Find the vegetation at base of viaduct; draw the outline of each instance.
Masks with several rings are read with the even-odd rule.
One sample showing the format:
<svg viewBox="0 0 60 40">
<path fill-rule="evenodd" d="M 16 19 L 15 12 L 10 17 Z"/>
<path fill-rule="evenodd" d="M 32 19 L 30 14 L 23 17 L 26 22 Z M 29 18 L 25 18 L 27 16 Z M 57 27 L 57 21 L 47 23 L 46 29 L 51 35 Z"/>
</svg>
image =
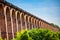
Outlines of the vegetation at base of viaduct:
<svg viewBox="0 0 60 40">
<path fill-rule="evenodd" d="M 41 29 L 37 29 L 27 30 L 23 30 L 17 33 L 16 38 L 12 39 L 15 40 L 60 40 L 60 32 L 55 32 L 51 30 L 44 29 L 40 28 Z M 2 40 L 2 38 L 0 38 L 0 40 Z"/>
<path fill-rule="evenodd" d="M 23 30 L 17 33 L 16 38 L 13 40 L 60 40 L 60 32 L 54 32 L 51 30 L 43 29 L 39 28 L 41 29 L 37 29 L 27 30 Z"/>
</svg>

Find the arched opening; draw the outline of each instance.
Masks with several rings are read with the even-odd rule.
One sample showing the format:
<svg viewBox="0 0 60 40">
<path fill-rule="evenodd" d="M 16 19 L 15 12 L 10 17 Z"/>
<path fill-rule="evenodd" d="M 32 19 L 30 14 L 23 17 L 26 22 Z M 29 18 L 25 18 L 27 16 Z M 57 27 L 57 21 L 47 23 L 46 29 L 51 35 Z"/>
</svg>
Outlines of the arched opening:
<svg viewBox="0 0 60 40">
<path fill-rule="evenodd" d="M 32 25 L 34 29 L 34 17 L 32 20 Z"/>
<path fill-rule="evenodd" d="M 35 29 L 36 27 L 36 18 L 35 20 Z"/>
<path fill-rule="evenodd" d="M 36 29 L 37 27 L 37 18 L 36 20 Z"/>
<path fill-rule="evenodd" d="M 34 23 L 34 19 L 32 17 L 32 25 Z"/>
<path fill-rule="evenodd" d="M 10 8 L 8 6 L 6 9 L 6 13 L 7 21 L 10 21 L 11 20 L 10 15 Z"/>
<path fill-rule="evenodd" d="M 33 17 L 31 17 L 30 20 L 30 29 L 34 28 L 33 27 Z"/>
<path fill-rule="evenodd" d="M 16 23 L 15 19 L 16 21 L 15 14 L 15 10 L 12 10 L 12 17 Z"/>
<path fill-rule="evenodd" d="M 12 21 L 13 25 L 12 23 L 13 26 L 13 30 L 12 30 L 14 33 L 14 37 L 16 37 L 17 27 L 16 23 L 16 19 L 15 10 L 13 8 L 12 13 L 12 19 L 13 23 Z"/>
<path fill-rule="evenodd" d="M 31 17 L 31 29 L 33 29 L 33 17 Z"/>
<path fill-rule="evenodd" d="M 4 10 L 4 5 L 2 4 L 0 4 L 0 24 L 1 36 L 3 39 L 6 38 L 6 32 L 5 21 Z"/>
<path fill-rule="evenodd" d="M 43 29 L 43 23 L 41 19 L 41 26 Z"/>
<path fill-rule="evenodd" d="M 21 13 L 21 19 L 22 25 L 22 29 L 25 29 L 25 24 L 24 13 Z"/>
<path fill-rule="evenodd" d="M 34 17 L 34 29 L 35 27 L 35 23 L 36 25 L 35 19 Z"/>
<path fill-rule="evenodd" d="M 31 16 L 29 19 L 30 23 L 29 21 L 30 27 L 31 30 Z"/>
<path fill-rule="evenodd" d="M 39 22 L 37 18 L 37 28 L 39 28 Z"/>
<path fill-rule="evenodd" d="M 30 31 L 30 19 L 31 21 L 30 17 L 31 18 L 28 14 L 28 28 Z"/>
<path fill-rule="evenodd" d="M 29 25 L 28 20 L 28 15 L 26 15 L 26 26 L 28 30 L 29 28 L 29 26 L 28 23 Z"/>
<path fill-rule="evenodd" d="M 20 16 L 20 12 L 17 13 L 17 14 L 18 26 L 18 31 L 22 30 L 21 29 L 21 23 Z"/>
<path fill-rule="evenodd" d="M 8 37 L 10 39 L 11 39 L 12 33 L 11 22 L 10 12 L 10 8 L 8 6 L 6 9 L 6 13 L 7 25 Z"/>
<path fill-rule="evenodd" d="M 40 28 L 41 26 L 41 19 L 40 21 Z"/>
<path fill-rule="evenodd" d="M 26 22 L 28 22 L 28 16 L 26 16 Z"/>
<path fill-rule="evenodd" d="M 22 12 L 21 16 L 22 20 L 21 20 L 23 23 L 24 19 L 24 14 Z"/>
<path fill-rule="evenodd" d="M 41 23 L 39 19 L 39 29 L 41 27 Z"/>
</svg>

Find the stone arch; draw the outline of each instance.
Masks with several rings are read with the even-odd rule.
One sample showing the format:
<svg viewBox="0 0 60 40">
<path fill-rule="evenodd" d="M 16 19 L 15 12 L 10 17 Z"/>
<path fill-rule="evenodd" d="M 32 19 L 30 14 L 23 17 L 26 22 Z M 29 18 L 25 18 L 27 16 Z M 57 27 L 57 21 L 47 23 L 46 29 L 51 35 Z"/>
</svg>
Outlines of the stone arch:
<svg viewBox="0 0 60 40">
<path fill-rule="evenodd" d="M 6 13 L 7 21 L 8 21 L 12 20 L 10 18 L 10 7 L 6 7 Z"/>
<path fill-rule="evenodd" d="M 21 23 L 20 16 L 20 12 L 18 10 L 17 14 L 18 26 L 18 31 L 22 30 L 21 29 Z"/>
<path fill-rule="evenodd" d="M 28 22 L 28 15 L 26 13 L 25 15 L 24 18 L 25 16 L 25 21 Z"/>
<path fill-rule="evenodd" d="M 19 21 L 20 14 L 19 10 L 17 13 L 17 18 Z"/>
<path fill-rule="evenodd" d="M 42 27 L 42 20 L 40 20 L 40 27 Z"/>
<path fill-rule="evenodd" d="M 31 23 L 31 16 L 28 16 L 28 26 L 29 24 L 28 28 L 30 31 Z"/>
<path fill-rule="evenodd" d="M 34 28 L 36 28 L 36 18 L 34 18 Z"/>
<path fill-rule="evenodd" d="M 20 15 L 22 15 L 20 17 L 22 18 L 21 21 L 25 20 L 24 19 L 24 13 L 22 11 Z"/>
<path fill-rule="evenodd" d="M 37 25 L 37 18 L 36 21 L 36 28 L 38 28 Z"/>
<path fill-rule="evenodd" d="M 39 20 L 37 18 L 37 28 L 39 28 Z"/>
<path fill-rule="evenodd" d="M 39 25 L 39 18 L 38 21 L 38 28 L 40 28 Z"/>
<path fill-rule="evenodd" d="M 32 21 L 33 23 L 33 29 L 34 27 L 34 16 Z"/>
<path fill-rule="evenodd" d="M 22 11 L 20 14 L 21 25 L 21 29 L 24 29 L 25 25 L 24 17 L 24 13 Z"/>
<path fill-rule="evenodd" d="M 11 11 L 10 15 L 11 17 L 11 21 L 12 33 L 12 38 L 16 37 L 17 28 L 16 21 L 15 11 L 17 11 L 15 9 L 11 8 L 10 13 Z"/>
<path fill-rule="evenodd" d="M 15 13 L 16 19 L 17 31 L 18 33 L 18 18 L 17 20 L 18 14 L 17 16 L 18 12 L 17 9 Z"/>
<path fill-rule="evenodd" d="M 28 27 L 28 15 L 26 14 L 24 16 L 25 24 L 25 28 L 27 31 Z"/>
<path fill-rule="evenodd" d="M 31 17 L 31 26 L 33 30 L 34 21 L 33 17 Z"/>
<path fill-rule="evenodd" d="M 12 18 L 16 20 L 15 15 L 15 9 L 12 9 Z"/>
<path fill-rule="evenodd" d="M 12 32 L 11 23 L 10 11 L 10 7 L 9 6 L 5 6 L 6 14 L 6 16 L 7 26 L 8 38 L 8 39 L 12 39 L 11 38 L 12 34 L 11 36 Z"/>
<path fill-rule="evenodd" d="M 28 22 L 30 23 L 31 16 L 28 16 Z"/>
<path fill-rule="evenodd" d="M 37 18 L 36 20 L 36 29 L 37 27 Z"/>
<path fill-rule="evenodd" d="M 33 25 L 33 17 L 31 17 L 31 22 Z"/>
<path fill-rule="evenodd" d="M 41 23 L 41 27 L 45 28 L 44 27 L 44 23 L 42 19 Z"/>
<path fill-rule="evenodd" d="M 43 27 L 45 27 L 45 24 L 44 26 L 45 22 L 43 20 Z"/>
<path fill-rule="evenodd" d="M 31 18 L 30 20 L 31 16 L 28 15 L 26 16 L 27 26 L 28 31 L 30 28 L 30 24 L 31 20 L 30 22 Z"/>
<path fill-rule="evenodd" d="M 15 12 L 16 12 L 14 8 L 12 11 L 12 15 L 13 23 L 14 33 L 18 32 L 17 31 L 16 19 L 16 17 Z"/>
<path fill-rule="evenodd" d="M 46 27 L 46 24 L 47 23 L 43 22 L 43 27 Z M 47 24 L 47 26 L 48 26 L 48 25 Z"/>
<path fill-rule="evenodd" d="M 39 19 L 39 29 L 41 26 L 41 21 Z"/>
<path fill-rule="evenodd" d="M 32 17 L 31 15 L 30 22 L 30 29 L 32 29 Z"/>
</svg>

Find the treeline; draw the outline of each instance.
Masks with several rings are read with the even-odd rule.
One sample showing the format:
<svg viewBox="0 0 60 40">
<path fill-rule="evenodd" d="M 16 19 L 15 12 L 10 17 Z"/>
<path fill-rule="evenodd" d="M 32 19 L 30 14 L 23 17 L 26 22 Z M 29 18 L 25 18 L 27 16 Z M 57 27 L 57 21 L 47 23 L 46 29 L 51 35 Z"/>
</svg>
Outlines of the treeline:
<svg viewBox="0 0 60 40">
<path fill-rule="evenodd" d="M 49 24 L 55 27 L 60 28 L 59 26 L 53 23 L 51 23 Z"/>
</svg>

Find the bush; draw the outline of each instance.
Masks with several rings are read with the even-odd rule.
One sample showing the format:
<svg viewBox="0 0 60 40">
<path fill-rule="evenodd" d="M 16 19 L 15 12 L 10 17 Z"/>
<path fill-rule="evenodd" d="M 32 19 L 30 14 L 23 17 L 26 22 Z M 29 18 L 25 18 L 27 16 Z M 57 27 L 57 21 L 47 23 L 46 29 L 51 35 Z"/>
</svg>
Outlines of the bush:
<svg viewBox="0 0 60 40">
<path fill-rule="evenodd" d="M 60 40 L 60 32 L 54 32 L 50 30 L 44 29 L 40 29 L 42 28 L 38 29 L 34 29 L 27 31 L 29 30 L 22 31 L 17 33 L 17 35 L 15 39 L 13 40 Z"/>
<path fill-rule="evenodd" d="M 17 33 L 16 38 L 13 40 L 32 40 L 31 36 L 30 38 L 28 32 L 29 31 L 24 30 L 26 31 L 23 30 L 22 31 Z"/>
<path fill-rule="evenodd" d="M 1 36 L 0 39 L 1 40 L 2 40 Z"/>
</svg>

